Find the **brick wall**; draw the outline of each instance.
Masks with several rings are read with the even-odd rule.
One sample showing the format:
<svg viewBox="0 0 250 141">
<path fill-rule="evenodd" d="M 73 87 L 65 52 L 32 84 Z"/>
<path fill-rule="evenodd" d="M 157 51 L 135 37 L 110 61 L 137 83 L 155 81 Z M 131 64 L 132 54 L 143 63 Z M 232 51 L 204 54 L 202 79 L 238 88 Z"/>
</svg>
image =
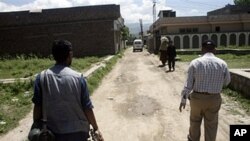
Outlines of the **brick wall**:
<svg viewBox="0 0 250 141">
<path fill-rule="evenodd" d="M 112 4 L 111 7 L 104 6 L 104 8 L 100 6 L 95 7 L 91 6 L 87 8 L 93 17 L 78 16 L 74 17 L 75 14 L 80 14 L 85 7 L 80 8 L 76 8 L 76 12 L 72 12 L 73 8 L 65 10 L 72 13 L 66 14 L 64 9 L 61 14 L 57 9 L 51 11 L 52 16 L 51 18 L 48 13 L 48 11 L 44 13 L 48 16 L 40 20 L 40 23 L 36 21 L 32 18 L 27 18 L 27 15 L 21 17 L 28 21 L 23 20 L 19 20 L 23 22 L 15 22 L 11 20 L 0 23 L 0 55 L 7 54 L 39 54 L 43 56 L 47 56 L 51 53 L 51 49 L 52 43 L 55 39 L 65 39 L 70 41 L 73 45 L 74 56 L 79 57 L 94 55 L 100 55 L 115 54 L 118 50 L 117 45 L 120 46 L 120 33 L 119 29 L 115 31 L 114 28 L 114 20 L 119 17 L 115 14 L 120 13 L 119 9 L 117 12 L 117 6 L 114 8 Z M 9 19 L 13 18 L 15 14 L 20 16 L 24 12 L 13 12 Z M 105 8 L 109 11 L 106 15 L 102 12 Z M 3 14 L 0 14 L 0 20 L 2 15 L 5 15 L 1 18 L 9 16 Z M 68 17 L 68 15 L 74 16 L 72 18 Z M 97 12 L 96 16 L 93 12 Z M 8 12 L 7 15 L 11 15 Z M 54 20 L 53 17 L 57 17 Z M 65 15 L 67 15 L 65 19 Z M 85 12 L 86 15 L 86 9 Z"/>
</svg>

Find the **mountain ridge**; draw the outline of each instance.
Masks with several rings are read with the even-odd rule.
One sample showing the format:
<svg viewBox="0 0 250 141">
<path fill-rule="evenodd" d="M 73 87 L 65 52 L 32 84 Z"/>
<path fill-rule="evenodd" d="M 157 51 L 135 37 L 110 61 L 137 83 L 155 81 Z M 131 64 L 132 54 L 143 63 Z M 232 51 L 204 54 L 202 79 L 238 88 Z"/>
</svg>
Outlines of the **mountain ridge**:
<svg viewBox="0 0 250 141">
<path fill-rule="evenodd" d="M 130 34 L 135 35 L 139 35 L 140 31 L 141 33 L 140 23 L 126 23 L 125 26 L 127 26 L 129 29 Z M 143 25 L 143 30 L 144 34 L 148 32 L 146 31 L 148 31 L 151 24 L 152 23 L 146 23 L 144 24 Z"/>
</svg>

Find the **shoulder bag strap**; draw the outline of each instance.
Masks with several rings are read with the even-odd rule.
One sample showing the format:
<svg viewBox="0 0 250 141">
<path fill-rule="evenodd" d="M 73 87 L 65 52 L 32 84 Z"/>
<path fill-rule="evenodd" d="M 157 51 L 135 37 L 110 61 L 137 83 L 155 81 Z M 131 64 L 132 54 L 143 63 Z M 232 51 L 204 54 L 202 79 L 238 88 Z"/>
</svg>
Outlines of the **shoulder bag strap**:
<svg viewBox="0 0 250 141">
<path fill-rule="evenodd" d="M 47 100 L 45 94 L 46 96 L 48 92 L 47 79 L 46 74 L 47 70 L 45 70 L 41 72 L 40 77 L 40 82 L 42 90 L 42 117 L 43 125 L 43 129 L 47 129 L 47 114 L 46 110 Z"/>
</svg>

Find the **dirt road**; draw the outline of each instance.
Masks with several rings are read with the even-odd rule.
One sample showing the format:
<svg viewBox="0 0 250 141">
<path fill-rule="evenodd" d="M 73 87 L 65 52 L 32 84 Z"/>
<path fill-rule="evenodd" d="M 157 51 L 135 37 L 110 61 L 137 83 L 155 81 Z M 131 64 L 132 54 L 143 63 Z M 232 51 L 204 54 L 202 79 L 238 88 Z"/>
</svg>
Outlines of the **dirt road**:
<svg viewBox="0 0 250 141">
<path fill-rule="evenodd" d="M 92 97 L 92 101 L 95 107 L 94 111 L 101 130 L 106 141 L 186 141 L 189 125 L 189 103 L 187 103 L 187 107 L 181 114 L 178 109 L 180 100 L 180 94 L 186 78 L 186 71 L 189 64 L 178 62 L 176 64 L 176 71 L 172 72 L 166 73 L 165 68 L 159 68 L 158 66 L 160 63 L 157 56 L 151 55 L 146 51 L 133 53 L 131 48 L 126 51 L 124 57 L 115 65 L 113 70 L 105 77 L 100 86 L 94 93 Z M 245 114 L 236 103 L 223 96 L 223 103 L 220 112 L 217 141 L 229 141 L 229 124 L 250 124 L 250 117 Z M 0 141 L 21 141 L 25 140 L 32 122 L 32 112 L 26 118 L 21 121 L 19 126 L 5 135 L 0 137 Z M 202 133 L 202 141 L 204 137 Z"/>
<path fill-rule="evenodd" d="M 125 53 L 125 55 L 117 64 L 111 72 L 106 76 L 101 85 L 94 93 L 92 98 L 95 108 L 96 116 L 101 130 L 106 141 L 186 141 L 189 125 L 189 104 L 188 102 L 187 107 L 181 114 L 178 110 L 180 99 L 180 93 L 186 78 L 186 72 L 188 64 L 177 62 L 176 71 L 172 72 L 166 73 L 165 68 L 159 68 L 158 66 L 160 63 L 157 56 L 151 55 L 145 51 L 133 53 L 131 49 L 128 49 Z M 249 124 L 250 120 L 249 116 L 245 116 L 245 114 L 236 103 L 233 103 L 223 96 L 223 103 L 220 113 L 220 117 L 218 132 L 217 141 L 229 141 L 229 124 Z M 204 137 L 202 133 L 202 141 Z"/>
</svg>

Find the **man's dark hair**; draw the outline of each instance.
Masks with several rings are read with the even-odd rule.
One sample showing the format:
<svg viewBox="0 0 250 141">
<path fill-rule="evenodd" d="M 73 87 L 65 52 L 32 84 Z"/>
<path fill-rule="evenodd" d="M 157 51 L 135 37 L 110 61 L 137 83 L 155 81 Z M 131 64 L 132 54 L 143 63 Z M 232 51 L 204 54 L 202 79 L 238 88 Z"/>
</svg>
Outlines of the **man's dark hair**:
<svg viewBox="0 0 250 141">
<path fill-rule="evenodd" d="M 55 40 L 53 43 L 52 50 L 52 54 L 55 60 L 60 63 L 66 61 L 66 60 L 68 56 L 70 51 L 72 51 L 72 45 L 69 41 L 65 40 Z"/>
<path fill-rule="evenodd" d="M 211 51 L 215 49 L 216 45 L 213 40 L 206 40 L 202 43 L 202 47 L 209 51 Z"/>
</svg>

